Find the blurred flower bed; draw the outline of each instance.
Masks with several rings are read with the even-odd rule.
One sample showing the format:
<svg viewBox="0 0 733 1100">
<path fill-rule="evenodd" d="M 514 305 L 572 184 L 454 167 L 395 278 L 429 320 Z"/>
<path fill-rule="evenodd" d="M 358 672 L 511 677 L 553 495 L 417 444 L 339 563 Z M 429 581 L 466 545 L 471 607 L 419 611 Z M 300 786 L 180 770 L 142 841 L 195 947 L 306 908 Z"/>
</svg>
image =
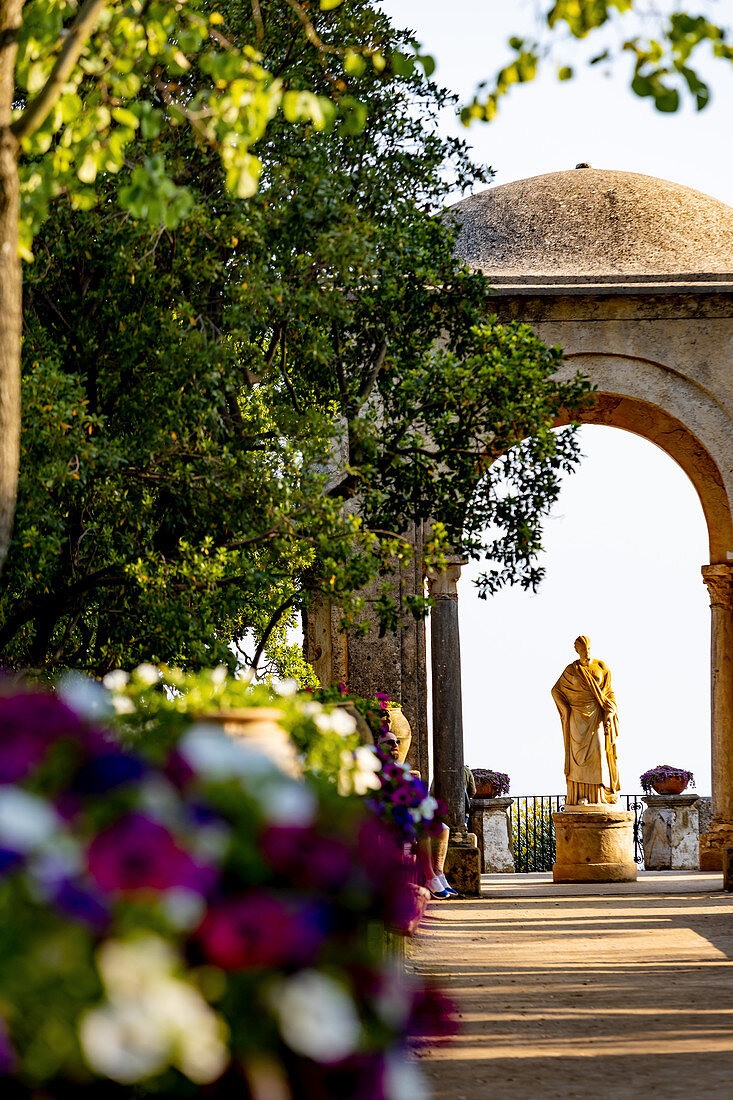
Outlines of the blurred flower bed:
<svg viewBox="0 0 733 1100">
<path fill-rule="evenodd" d="M 426 1094 L 404 1050 L 412 1035 L 439 1034 L 451 1026 L 441 995 L 408 984 L 384 956 L 380 927 L 408 927 L 415 914 L 409 867 L 402 858 L 404 833 L 395 817 L 371 810 L 384 789 L 397 806 L 407 777 L 382 775 L 385 762 L 373 749 L 359 745 L 349 714 L 309 697 L 289 681 L 272 691 L 231 680 L 219 669 L 196 676 L 141 665 L 133 674 L 111 673 L 104 687 L 80 677 L 66 678 L 56 695 L 19 687 L 0 696 L 0 1070 L 12 1095 L 54 1097 L 213 1096 L 375 1100 L 416 1100 Z M 219 709 L 276 705 L 302 757 L 306 774 L 298 781 L 279 771 L 268 758 L 191 715 Z M 435 809 L 422 798 L 410 815 L 410 831 L 431 825 Z"/>
</svg>

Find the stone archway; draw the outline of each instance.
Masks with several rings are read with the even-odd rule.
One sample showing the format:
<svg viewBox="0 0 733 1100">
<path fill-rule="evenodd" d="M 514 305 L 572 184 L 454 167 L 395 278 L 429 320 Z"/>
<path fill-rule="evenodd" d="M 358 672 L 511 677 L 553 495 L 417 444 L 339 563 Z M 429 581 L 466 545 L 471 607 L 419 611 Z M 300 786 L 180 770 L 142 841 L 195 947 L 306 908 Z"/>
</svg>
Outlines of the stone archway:
<svg viewBox="0 0 733 1100">
<path fill-rule="evenodd" d="M 733 373 L 733 209 L 711 198 L 675 184 L 636 174 L 583 168 L 493 187 L 450 208 L 458 228 L 456 252 L 469 266 L 487 273 L 495 289 L 488 308 L 502 321 L 518 320 L 529 324 L 545 344 L 563 347 L 566 372 L 583 371 L 597 386 L 597 402 L 581 418 L 586 422 L 623 428 L 657 444 L 684 469 L 698 492 L 709 529 L 710 563 L 702 568 L 712 610 L 711 676 L 713 825 L 701 844 L 701 868 L 720 867 L 722 847 L 733 846 Z M 460 561 L 430 583 L 436 602 L 432 623 L 433 709 L 433 754 L 437 791 L 447 800 L 451 822 L 463 820 L 463 753 L 460 702 L 460 657 L 456 604 Z M 427 762 L 426 675 L 421 623 L 412 634 L 396 640 L 386 659 L 354 650 L 345 657 L 349 682 L 360 690 L 373 689 L 373 670 L 379 668 L 382 688 L 397 697 L 409 688 L 409 715 L 419 731 L 419 767 Z M 340 650 L 329 621 L 321 650 L 325 658 Z M 413 575 L 408 583 L 420 586 L 422 577 Z"/>
<path fill-rule="evenodd" d="M 710 561 L 702 570 L 711 600 L 711 722 L 713 826 L 701 842 L 701 868 L 719 868 L 722 848 L 733 844 L 733 271 L 733 210 L 712 198 L 676 184 L 639 175 L 582 168 L 497 186 L 456 204 L 450 211 L 459 228 L 455 251 L 470 266 L 488 274 L 496 290 L 489 306 L 500 319 L 528 322 L 545 344 L 563 347 L 567 375 L 580 369 L 597 387 L 597 401 L 582 417 L 583 422 L 624 428 L 656 444 L 681 466 L 695 487 L 703 507 L 709 535 Z M 449 733 L 434 706 L 434 737 L 448 737 Z M 436 745 L 436 760 L 461 755 Z M 441 665 L 459 659 L 457 652 L 437 655 Z M 456 599 L 455 568 L 450 595 Z"/>
</svg>

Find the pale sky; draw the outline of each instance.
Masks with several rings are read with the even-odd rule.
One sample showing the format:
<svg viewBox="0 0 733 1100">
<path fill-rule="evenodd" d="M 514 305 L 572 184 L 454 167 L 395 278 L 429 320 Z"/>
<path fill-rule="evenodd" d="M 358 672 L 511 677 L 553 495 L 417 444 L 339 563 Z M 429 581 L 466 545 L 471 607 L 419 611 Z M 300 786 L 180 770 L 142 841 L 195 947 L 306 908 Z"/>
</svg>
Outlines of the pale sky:
<svg viewBox="0 0 733 1100">
<path fill-rule="evenodd" d="M 612 428 L 583 427 L 582 444 L 586 456 L 579 473 L 568 479 L 546 531 L 545 580 L 537 596 L 513 589 L 482 602 L 471 583 L 480 568 L 469 566 L 459 584 L 466 763 L 510 773 L 512 794 L 562 793 L 564 789 L 562 735 L 550 688 L 574 654 L 571 641 L 580 633 L 590 635 L 594 653 L 611 667 L 620 715 L 619 761 L 624 792 L 639 791 L 639 773 L 661 762 L 693 769 L 700 794 L 710 794 L 709 669 L 709 604 L 699 568 L 708 560 L 706 530 L 699 500 L 685 473 L 657 447 L 637 437 Z M 474 124 L 468 132 L 450 117 L 444 119 L 445 132 L 468 134 L 478 160 L 495 167 L 497 184 L 589 163 L 594 167 L 633 171 L 683 183 L 733 205 L 733 67 L 717 61 L 704 66 L 713 86 L 713 103 L 701 114 L 690 108 L 666 117 L 628 91 L 627 60 L 609 73 L 597 68 L 561 85 L 552 74 L 510 92 L 493 124 Z M 533 3 L 478 0 L 385 0 L 384 7 L 397 21 L 411 27 L 438 62 L 437 79 L 469 100 L 479 80 L 490 77 L 508 58 L 507 37 L 532 30 Z M 732 3 L 696 5 L 731 22 Z M 561 60 L 576 61 L 571 42 Z"/>
</svg>

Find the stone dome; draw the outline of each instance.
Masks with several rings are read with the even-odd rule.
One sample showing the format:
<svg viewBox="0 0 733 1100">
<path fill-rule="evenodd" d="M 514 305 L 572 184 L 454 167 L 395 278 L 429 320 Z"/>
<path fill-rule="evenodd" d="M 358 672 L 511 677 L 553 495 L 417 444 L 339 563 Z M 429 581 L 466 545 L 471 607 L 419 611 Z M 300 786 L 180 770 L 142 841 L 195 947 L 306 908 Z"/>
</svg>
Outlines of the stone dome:
<svg viewBox="0 0 733 1100">
<path fill-rule="evenodd" d="M 663 180 L 634 173 L 581 167 L 570 171 L 556 172 L 493 187 L 453 205 L 448 212 L 461 223 L 455 253 L 470 266 L 486 273 L 498 284 L 632 282 L 730 282 L 733 271 L 733 209 L 706 194 Z"/>
</svg>

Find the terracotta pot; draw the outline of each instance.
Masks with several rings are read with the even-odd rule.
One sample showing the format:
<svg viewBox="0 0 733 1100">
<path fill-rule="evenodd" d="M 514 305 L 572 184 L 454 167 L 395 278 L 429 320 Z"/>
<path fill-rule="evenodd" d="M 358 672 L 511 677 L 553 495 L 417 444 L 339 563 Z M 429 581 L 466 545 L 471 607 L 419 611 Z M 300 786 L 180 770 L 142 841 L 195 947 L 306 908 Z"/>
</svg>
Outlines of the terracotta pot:
<svg viewBox="0 0 733 1100">
<path fill-rule="evenodd" d="M 404 763 L 410 748 L 412 737 L 411 727 L 407 719 L 404 715 L 402 711 L 401 705 L 390 703 L 387 709 L 390 731 L 397 737 L 399 744 L 399 752 L 398 759 L 399 763 Z"/>
<path fill-rule="evenodd" d="M 652 782 L 653 789 L 660 795 L 677 795 L 682 793 L 688 785 L 688 780 L 679 777 L 675 778 L 671 777 L 669 778 L 657 780 Z"/>
<path fill-rule="evenodd" d="M 295 778 L 302 777 L 302 765 L 295 746 L 289 735 L 279 723 L 282 714 L 277 708 L 252 707 L 250 708 L 236 708 L 203 712 L 195 715 L 197 720 L 209 724 L 220 726 L 226 735 L 242 740 L 247 746 L 261 753 L 272 761 L 281 771 Z"/>
<path fill-rule="evenodd" d="M 487 780 L 480 780 L 476 779 L 476 797 L 485 798 L 496 798 L 498 795 L 497 789 L 491 781 Z"/>
</svg>

